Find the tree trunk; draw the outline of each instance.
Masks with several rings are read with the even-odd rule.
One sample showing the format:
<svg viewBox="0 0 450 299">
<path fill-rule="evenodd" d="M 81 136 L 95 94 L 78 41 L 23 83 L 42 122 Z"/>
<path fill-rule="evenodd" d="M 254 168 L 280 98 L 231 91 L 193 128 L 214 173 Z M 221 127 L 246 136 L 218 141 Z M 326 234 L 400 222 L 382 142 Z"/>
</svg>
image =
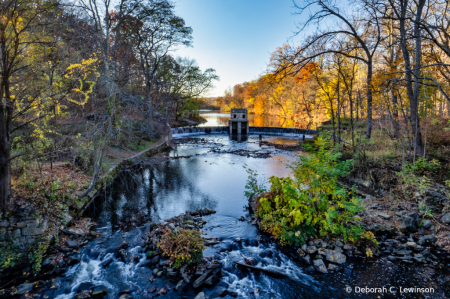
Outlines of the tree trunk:
<svg viewBox="0 0 450 299">
<path fill-rule="evenodd" d="M 11 192 L 11 168 L 10 157 L 11 149 L 10 136 L 9 132 L 11 123 L 12 111 L 9 86 L 9 75 L 6 69 L 8 64 L 6 48 L 6 40 L 4 36 L 2 36 L 1 43 L 2 59 L 1 64 L 2 62 L 1 86 L 0 90 L 2 99 L 0 103 L 0 173 L 0 207 L 3 213 L 5 212 L 10 204 Z"/>
<path fill-rule="evenodd" d="M 421 156 L 424 152 L 424 148 L 421 131 L 420 124 L 419 108 L 420 94 L 420 89 L 421 63 L 422 52 L 421 51 L 421 45 L 422 41 L 421 34 L 420 23 L 422 15 L 423 8 L 425 4 L 426 0 L 419 0 L 414 26 L 415 46 L 415 56 L 414 79 L 414 103 L 410 103 L 411 107 L 414 105 L 414 113 L 415 114 L 411 113 L 414 119 L 413 125 L 416 129 L 415 136 L 416 134 L 415 146 L 418 152 Z"/>
<path fill-rule="evenodd" d="M 393 106 L 392 110 L 394 133 L 394 138 L 399 138 L 400 136 L 400 127 L 399 123 L 398 108 L 397 110 L 398 104 L 398 100 L 394 90 L 391 91 L 392 97 L 392 106 Z"/>
<path fill-rule="evenodd" d="M 413 87 L 412 77 L 413 73 L 411 67 L 410 56 L 408 50 L 406 36 L 407 36 L 405 23 L 408 1 L 406 0 L 402 3 L 401 9 L 400 24 L 401 46 L 405 64 L 406 74 L 406 89 L 410 104 L 410 119 L 414 141 L 414 151 L 421 154 L 423 150 L 422 138 L 420 128 L 418 111 L 419 93 L 420 83 L 418 79 L 419 77 L 416 77 L 414 81 L 414 91 Z M 419 24 L 415 23 L 414 30 L 416 37 L 416 64 L 414 74 L 418 73 L 420 77 L 421 39 L 416 34 L 420 34 Z M 420 20 L 422 10 L 425 0 L 420 0 L 417 11 L 416 20 Z M 419 51 L 417 56 L 418 49 Z"/>
<path fill-rule="evenodd" d="M 340 144 L 341 136 L 340 129 L 341 131 L 340 114 L 341 107 L 340 98 L 340 84 L 338 79 L 337 90 L 337 121 L 338 139 L 338 143 Z"/>
<path fill-rule="evenodd" d="M 371 138 L 372 128 L 372 79 L 373 75 L 372 64 L 372 59 L 373 58 L 369 57 L 367 65 L 368 69 L 367 78 L 367 120 L 366 135 L 366 139 L 370 139 Z"/>
</svg>

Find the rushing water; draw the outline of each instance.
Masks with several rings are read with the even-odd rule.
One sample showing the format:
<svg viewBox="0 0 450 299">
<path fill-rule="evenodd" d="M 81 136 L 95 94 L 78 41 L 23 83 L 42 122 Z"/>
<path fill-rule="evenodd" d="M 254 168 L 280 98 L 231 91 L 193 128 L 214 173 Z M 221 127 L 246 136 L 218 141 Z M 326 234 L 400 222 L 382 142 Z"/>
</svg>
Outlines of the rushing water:
<svg viewBox="0 0 450 299">
<path fill-rule="evenodd" d="M 221 285 L 235 290 L 241 298 L 287 299 L 303 298 L 445 298 L 440 290 L 432 296 L 394 294 L 358 294 L 345 292 L 345 287 L 393 287 L 397 290 L 401 287 L 425 287 L 430 286 L 421 274 L 428 269 L 411 267 L 399 264 L 393 264 L 385 259 L 370 261 L 349 259 L 345 267 L 338 272 L 329 274 L 307 273 L 305 268 L 292 260 L 265 237 L 248 221 L 238 221 L 241 216 L 251 219 L 245 207 L 247 203 L 243 193 L 247 176 L 243 164 L 267 176 L 285 176 L 290 174 L 286 164 L 296 159 L 294 153 L 259 146 L 255 136 L 243 142 L 234 141 L 223 135 L 197 136 L 198 142 L 186 142 L 170 152 L 170 156 L 185 158 L 172 159 L 156 164 L 144 164 L 139 167 L 123 172 L 116 180 L 90 208 L 88 213 L 97 220 L 97 231 L 103 234 L 80 250 L 81 263 L 71 267 L 60 281 L 60 287 L 55 293 L 58 299 L 72 298 L 81 283 L 86 282 L 107 289 L 110 298 L 117 298 L 121 291 L 130 290 L 133 298 L 151 298 L 150 289 L 170 286 L 168 278 L 158 278 L 154 283 L 147 281 L 152 275 L 152 270 L 143 266 L 146 260 L 142 238 L 149 229 L 149 221 L 160 221 L 185 212 L 207 207 L 216 210 L 216 214 L 203 217 L 207 222 L 203 229 L 209 237 L 217 237 L 222 242 L 203 251 L 205 256 L 215 255 L 223 265 Z M 275 278 L 259 273 L 250 272 L 237 268 L 233 261 L 243 261 L 242 256 L 256 259 L 259 266 L 287 273 L 290 278 Z M 227 150 L 255 150 L 273 153 L 271 158 L 263 159 L 226 153 Z M 170 289 L 163 298 L 193 298 L 200 291 L 189 289 L 180 294 Z M 114 256 L 123 240 L 127 242 L 130 261 L 124 262 Z M 278 143 L 289 144 L 299 141 L 282 137 L 267 137 Z M 114 261 L 104 269 L 101 262 L 112 257 Z M 203 290 L 208 297 L 217 286 Z M 220 152 L 211 150 L 220 148 Z"/>
</svg>

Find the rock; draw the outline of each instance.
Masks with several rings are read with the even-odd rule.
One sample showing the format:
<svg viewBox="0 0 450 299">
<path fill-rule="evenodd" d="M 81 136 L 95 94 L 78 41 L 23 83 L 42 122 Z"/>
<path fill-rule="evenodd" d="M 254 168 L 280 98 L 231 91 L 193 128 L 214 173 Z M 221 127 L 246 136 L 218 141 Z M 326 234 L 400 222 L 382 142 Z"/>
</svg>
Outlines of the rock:
<svg viewBox="0 0 450 299">
<path fill-rule="evenodd" d="M 303 257 L 303 261 L 308 264 L 310 265 L 311 263 L 311 259 L 309 255 L 307 255 Z"/>
<path fill-rule="evenodd" d="M 222 264 L 218 263 L 216 264 L 209 264 L 205 267 L 208 269 L 215 269 L 222 268 Z"/>
<path fill-rule="evenodd" d="M 307 245 L 305 244 L 304 245 L 303 244 L 301 248 L 305 253 L 307 249 Z"/>
<path fill-rule="evenodd" d="M 42 263 L 41 266 L 44 267 L 49 265 L 52 261 L 50 258 L 46 258 Z"/>
<path fill-rule="evenodd" d="M 404 220 L 403 221 L 403 225 L 406 227 L 407 231 L 415 233 L 418 229 L 419 223 L 418 218 L 414 218 L 409 216 L 407 218 L 406 216 Z M 409 215 L 414 214 L 416 213 L 412 213 Z"/>
<path fill-rule="evenodd" d="M 156 228 L 157 228 L 157 226 L 156 222 L 151 222 L 150 225 L 150 231 Z"/>
<path fill-rule="evenodd" d="M 104 268 L 108 266 L 109 266 L 114 259 L 112 256 L 109 257 L 103 260 L 100 264 L 100 266 Z"/>
<path fill-rule="evenodd" d="M 229 296 L 230 295 L 232 297 L 236 298 L 238 295 L 238 293 L 230 290 L 227 290 Z"/>
<path fill-rule="evenodd" d="M 407 245 L 411 248 L 415 248 L 417 245 L 417 243 L 415 242 L 407 242 Z"/>
<path fill-rule="evenodd" d="M 396 260 L 396 257 L 395 257 L 391 255 L 390 255 L 386 258 L 389 258 L 387 259 L 393 262 L 397 261 Z"/>
<path fill-rule="evenodd" d="M 335 250 L 327 250 L 326 253 L 326 260 L 340 265 L 346 262 L 346 257 L 344 254 L 340 253 Z"/>
<path fill-rule="evenodd" d="M 170 223 L 169 226 L 173 232 L 174 231 L 176 230 L 176 229 L 175 225 L 172 223 Z"/>
<path fill-rule="evenodd" d="M 194 289 L 195 288 L 198 288 L 208 277 L 212 272 L 212 270 L 209 270 L 207 271 L 200 276 L 193 284 Z"/>
<path fill-rule="evenodd" d="M 9 222 L 5 220 L 6 221 L 0 221 L 0 227 L 4 228 L 9 227 Z"/>
<path fill-rule="evenodd" d="M 175 287 L 175 289 L 178 293 L 179 292 L 184 288 L 185 284 L 184 280 L 180 280 Z"/>
<path fill-rule="evenodd" d="M 78 245 L 77 241 L 73 240 L 68 240 L 67 239 L 66 244 L 69 248 L 75 249 L 79 249 L 79 245 Z"/>
<path fill-rule="evenodd" d="M 326 249 L 320 248 L 318 250 L 318 254 L 324 256 L 326 256 Z"/>
<path fill-rule="evenodd" d="M 196 299 L 206 299 L 204 292 L 200 292 L 195 298 Z"/>
<path fill-rule="evenodd" d="M 313 261 L 314 267 L 316 270 L 322 273 L 328 273 L 328 272 L 322 259 L 317 259 Z"/>
<path fill-rule="evenodd" d="M 12 238 L 13 239 L 19 238 L 21 235 L 21 230 L 19 229 L 14 230 L 9 232 L 7 232 L 8 237 Z"/>
<path fill-rule="evenodd" d="M 212 285 L 215 283 L 220 279 L 218 275 L 220 271 L 220 269 L 216 269 L 217 272 L 213 273 L 213 275 L 212 275 L 204 281 L 204 284 L 211 286 Z"/>
<path fill-rule="evenodd" d="M 24 228 L 28 225 L 24 222 L 18 222 L 17 225 L 18 228 Z"/>
<path fill-rule="evenodd" d="M 422 227 L 426 229 L 428 229 L 433 225 L 431 221 L 430 220 L 426 220 L 422 223 Z"/>
<path fill-rule="evenodd" d="M 343 253 L 343 251 L 341 247 L 339 247 L 335 246 L 334 249 L 336 252 Z"/>
<path fill-rule="evenodd" d="M 155 265 L 159 263 L 160 261 L 160 257 L 161 256 L 157 255 L 151 259 L 147 264 L 149 266 Z"/>
<path fill-rule="evenodd" d="M 409 255 L 413 252 L 412 251 L 404 249 L 400 250 L 399 250 L 395 253 L 398 255 Z"/>
<path fill-rule="evenodd" d="M 344 245 L 343 249 L 349 251 L 347 250 L 352 250 L 353 248 L 353 246 L 349 244 L 345 244 L 347 245 Z"/>
<path fill-rule="evenodd" d="M 215 291 L 220 297 L 225 297 L 228 293 L 227 289 L 226 289 L 223 287 L 220 288 Z"/>
<path fill-rule="evenodd" d="M 342 247 L 345 245 L 341 242 L 343 241 L 338 240 L 335 242 L 335 246 Z"/>
<path fill-rule="evenodd" d="M 158 278 L 162 277 L 162 276 L 164 272 L 163 271 L 159 271 L 156 275 Z"/>
<path fill-rule="evenodd" d="M 64 229 L 61 231 L 67 235 L 85 235 L 86 233 L 81 229 Z"/>
<path fill-rule="evenodd" d="M 98 291 L 94 291 L 91 296 L 91 299 L 100 299 L 104 298 L 104 291 L 102 290 L 96 290 Z"/>
<path fill-rule="evenodd" d="M 159 265 L 162 267 L 165 267 L 169 265 L 170 264 L 169 260 L 164 260 L 160 261 Z"/>
<path fill-rule="evenodd" d="M 419 238 L 418 244 L 422 246 L 427 244 L 431 244 L 436 242 L 438 238 L 433 235 L 426 235 L 424 236 Z"/>
<path fill-rule="evenodd" d="M 156 267 L 152 272 L 153 275 L 156 275 L 159 271 L 158 267 L 157 269 Z"/>
<path fill-rule="evenodd" d="M 70 266 L 74 265 L 80 262 L 79 258 L 73 256 L 69 256 L 66 261 L 67 265 Z"/>
<path fill-rule="evenodd" d="M 210 299 L 216 299 L 220 297 L 218 293 L 214 291 L 212 294 L 211 292 L 211 295 L 207 298 Z"/>
<path fill-rule="evenodd" d="M 371 205 L 367 208 L 370 209 L 377 209 L 379 207 L 378 203 L 375 203 Z"/>
<path fill-rule="evenodd" d="M 89 282 L 83 282 L 78 286 L 77 291 L 77 292 L 88 291 L 95 285 Z"/>
<path fill-rule="evenodd" d="M 32 283 L 23 283 L 25 284 L 21 284 L 18 289 L 17 294 L 21 295 L 27 293 L 25 292 L 29 292 L 32 291 L 34 284 Z"/>
<path fill-rule="evenodd" d="M 446 224 L 450 224 L 450 213 L 447 213 L 443 215 L 440 220 L 441 222 Z"/>
<path fill-rule="evenodd" d="M 390 215 L 388 215 L 384 213 L 378 213 L 378 216 L 385 220 L 388 220 L 392 218 L 392 216 Z"/>
<path fill-rule="evenodd" d="M 314 246 L 308 246 L 306 252 L 309 254 L 313 254 L 317 252 L 317 248 Z"/>
<path fill-rule="evenodd" d="M 329 270 L 333 271 L 339 269 L 339 266 L 332 263 L 329 263 L 328 267 L 328 271 Z"/>
<path fill-rule="evenodd" d="M 76 293 L 74 298 L 77 299 L 86 299 L 91 298 L 90 292 L 88 291 L 81 291 L 83 292 Z M 69 291 L 71 290 L 66 290 L 66 292 Z"/>
</svg>

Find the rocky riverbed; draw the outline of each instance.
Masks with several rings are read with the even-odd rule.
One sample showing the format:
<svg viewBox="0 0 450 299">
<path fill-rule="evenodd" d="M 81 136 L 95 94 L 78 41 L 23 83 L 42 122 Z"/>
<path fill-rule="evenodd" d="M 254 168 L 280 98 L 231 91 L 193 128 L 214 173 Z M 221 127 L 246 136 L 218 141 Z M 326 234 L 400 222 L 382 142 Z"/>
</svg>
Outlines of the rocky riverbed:
<svg viewBox="0 0 450 299">
<path fill-rule="evenodd" d="M 375 235 L 379 246 L 369 252 L 370 256 L 366 253 L 366 248 L 357 246 L 352 243 L 345 244 L 342 238 L 333 238 L 315 239 L 311 236 L 308 242 L 299 248 L 294 246 L 290 247 L 292 257 L 304 263 L 310 272 L 316 271 L 322 273 L 338 270 L 346 263 L 347 257 L 357 257 L 367 259 L 386 259 L 392 263 L 420 264 L 433 268 L 446 267 L 450 260 L 446 239 L 438 243 L 437 231 L 436 227 L 432 221 L 421 218 L 417 212 L 412 212 L 402 208 L 402 206 L 397 207 L 399 211 L 395 213 L 395 217 L 381 212 L 375 214 L 384 222 L 376 223 L 367 221 L 376 209 L 382 207 L 376 203 L 369 206 L 367 210 L 360 215 L 363 220 L 360 224 Z M 261 197 L 268 196 L 268 192 L 263 194 L 256 194 L 249 198 L 249 208 L 251 212 L 256 211 Z M 259 227 L 259 219 L 253 214 L 253 224 Z M 445 215 L 441 217 L 441 222 L 445 222 Z"/>
</svg>

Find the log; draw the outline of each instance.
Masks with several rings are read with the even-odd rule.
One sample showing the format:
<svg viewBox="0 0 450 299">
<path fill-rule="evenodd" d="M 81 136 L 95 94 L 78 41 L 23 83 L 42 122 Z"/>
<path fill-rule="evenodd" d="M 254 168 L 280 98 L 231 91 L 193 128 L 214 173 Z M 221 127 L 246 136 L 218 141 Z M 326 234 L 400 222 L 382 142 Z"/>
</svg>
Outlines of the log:
<svg viewBox="0 0 450 299">
<path fill-rule="evenodd" d="M 266 269 L 249 265 L 248 265 L 244 263 L 238 262 L 235 261 L 234 263 L 240 266 L 245 267 L 252 270 L 263 272 L 267 274 L 279 277 L 283 277 L 290 278 L 287 274 L 273 270 Z"/>
</svg>

